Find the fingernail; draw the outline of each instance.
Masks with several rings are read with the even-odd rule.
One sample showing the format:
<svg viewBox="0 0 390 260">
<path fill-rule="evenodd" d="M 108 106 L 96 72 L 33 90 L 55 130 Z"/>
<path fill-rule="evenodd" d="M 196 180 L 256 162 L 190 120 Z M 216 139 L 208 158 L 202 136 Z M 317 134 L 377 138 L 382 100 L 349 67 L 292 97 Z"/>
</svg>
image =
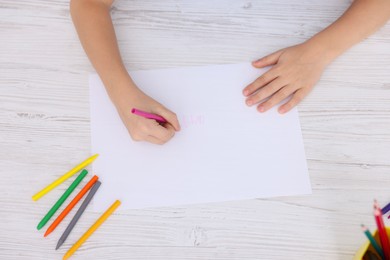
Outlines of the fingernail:
<svg viewBox="0 0 390 260">
<path fill-rule="evenodd" d="M 280 107 L 279 112 L 280 114 L 284 114 L 285 113 L 285 109 L 281 108 Z"/>
<path fill-rule="evenodd" d="M 258 111 L 260 112 L 264 112 L 264 110 L 265 110 L 263 106 L 259 106 L 261 107 L 258 107 Z"/>
<path fill-rule="evenodd" d="M 250 93 L 249 92 L 248 90 L 244 90 L 243 94 L 246 96 Z"/>
<path fill-rule="evenodd" d="M 247 100 L 246 103 L 249 107 L 250 106 L 252 105 L 252 101 L 251 100 Z"/>
</svg>

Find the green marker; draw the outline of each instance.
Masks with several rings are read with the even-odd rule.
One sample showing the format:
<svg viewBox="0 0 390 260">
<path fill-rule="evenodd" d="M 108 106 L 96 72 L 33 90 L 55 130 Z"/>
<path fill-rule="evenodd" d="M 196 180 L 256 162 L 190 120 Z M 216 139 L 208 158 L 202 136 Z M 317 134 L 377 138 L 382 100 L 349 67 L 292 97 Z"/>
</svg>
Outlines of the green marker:
<svg viewBox="0 0 390 260">
<path fill-rule="evenodd" d="M 61 206 L 69 196 L 75 189 L 78 185 L 88 173 L 88 171 L 84 169 L 80 174 L 73 182 L 60 198 L 49 211 L 40 222 L 37 227 L 38 230 L 40 230 L 50 219 Z"/>
</svg>

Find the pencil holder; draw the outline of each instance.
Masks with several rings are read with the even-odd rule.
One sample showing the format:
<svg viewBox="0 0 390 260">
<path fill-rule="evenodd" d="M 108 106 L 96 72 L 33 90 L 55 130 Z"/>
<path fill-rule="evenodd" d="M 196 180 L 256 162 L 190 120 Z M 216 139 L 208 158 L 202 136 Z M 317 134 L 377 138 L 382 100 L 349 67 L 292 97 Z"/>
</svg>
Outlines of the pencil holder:
<svg viewBox="0 0 390 260">
<path fill-rule="evenodd" d="M 371 251 L 373 253 L 378 256 L 378 259 L 381 259 L 369 241 L 368 241 L 362 245 L 357 252 L 354 257 L 353 260 L 363 260 L 367 252 L 367 251 Z M 380 244 L 380 240 L 379 237 L 378 232 L 376 229 L 375 232 L 373 234 L 374 239 Z M 390 228 L 386 227 L 387 236 L 388 236 L 390 240 Z M 369 259 L 368 257 L 367 259 Z"/>
</svg>

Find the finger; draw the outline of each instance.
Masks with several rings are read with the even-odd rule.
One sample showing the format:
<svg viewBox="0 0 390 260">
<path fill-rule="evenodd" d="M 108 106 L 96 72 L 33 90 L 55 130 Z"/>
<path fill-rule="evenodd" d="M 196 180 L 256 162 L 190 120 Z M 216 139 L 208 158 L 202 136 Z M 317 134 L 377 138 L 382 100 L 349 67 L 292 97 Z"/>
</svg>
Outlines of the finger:
<svg viewBox="0 0 390 260">
<path fill-rule="evenodd" d="M 275 93 L 270 99 L 259 105 L 258 104 L 257 110 L 260 112 L 265 112 L 274 106 L 278 104 L 292 94 L 293 94 L 296 89 L 294 87 L 290 86 L 285 86 Z"/>
<path fill-rule="evenodd" d="M 249 106 L 258 103 L 267 98 L 271 96 L 280 89 L 285 86 L 285 83 L 279 78 L 277 78 L 259 90 L 254 94 L 251 96 L 247 98 L 246 103 Z"/>
<path fill-rule="evenodd" d="M 142 128 L 142 132 L 137 132 L 131 135 L 132 139 L 137 142 L 144 141 L 155 144 L 161 145 L 167 142 L 154 136 L 147 134 L 148 131 L 150 126 L 145 126 L 145 124 Z M 154 122 L 152 123 L 154 124 L 158 124 L 158 123 L 149 119 L 146 120 Z M 173 128 L 172 126 L 169 127 Z M 160 124 L 159 127 L 161 127 Z"/>
<path fill-rule="evenodd" d="M 158 106 L 160 107 L 156 108 L 154 112 L 160 115 L 164 118 L 174 127 L 175 131 L 179 131 L 181 127 L 176 114 L 171 111 L 163 106 Z"/>
<path fill-rule="evenodd" d="M 244 96 L 248 96 L 253 94 L 255 92 L 260 88 L 264 86 L 273 80 L 278 76 L 276 68 L 273 68 L 263 74 L 259 77 L 252 83 L 246 87 L 244 88 L 243 92 Z"/>
<path fill-rule="evenodd" d="M 283 114 L 289 111 L 301 102 L 307 94 L 309 92 L 303 89 L 300 89 L 294 93 L 292 97 L 288 102 L 278 108 L 279 113 Z"/>
<path fill-rule="evenodd" d="M 154 137 L 164 142 L 164 143 L 171 139 L 174 135 L 175 134 L 175 130 L 173 126 L 172 126 L 168 123 L 167 122 L 166 127 L 160 125 L 160 124 L 153 120 L 147 120 L 150 121 L 146 123 L 146 129 L 147 127 L 146 134 Z"/>
<path fill-rule="evenodd" d="M 148 136 L 145 137 L 145 141 L 147 141 L 147 142 L 159 145 L 163 145 L 165 142 L 153 136 L 148 135 Z"/>
<path fill-rule="evenodd" d="M 271 54 L 257 60 L 252 62 L 252 65 L 256 68 L 261 68 L 272 65 L 276 64 L 283 51 L 283 49 L 281 50 L 279 50 Z"/>
<path fill-rule="evenodd" d="M 166 123 L 164 126 L 164 127 L 172 132 L 173 132 L 173 135 L 175 133 L 175 129 L 170 123 Z"/>
</svg>

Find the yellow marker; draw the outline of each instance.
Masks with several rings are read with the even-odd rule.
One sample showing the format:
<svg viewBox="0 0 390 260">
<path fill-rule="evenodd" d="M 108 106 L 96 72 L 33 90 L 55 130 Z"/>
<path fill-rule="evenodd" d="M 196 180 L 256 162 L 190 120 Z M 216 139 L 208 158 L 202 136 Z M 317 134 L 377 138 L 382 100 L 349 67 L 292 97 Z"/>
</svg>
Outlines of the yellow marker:
<svg viewBox="0 0 390 260">
<path fill-rule="evenodd" d="M 52 183 L 50 184 L 42 190 L 35 194 L 32 198 L 35 202 L 36 201 L 56 187 L 63 182 L 72 176 L 76 173 L 80 171 L 88 165 L 92 163 L 98 156 L 98 154 L 95 154 L 84 161 L 56 180 Z"/>
<path fill-rule="evenodd" d="M 81 237 L 67 252 L 62 259 L 65 260 L 67 259 L 74 254 L 77 250 L 94 232 L 116 209 L 121 203 L 119 200 L 116 200 L 101 216 Z"/>
</svg>

